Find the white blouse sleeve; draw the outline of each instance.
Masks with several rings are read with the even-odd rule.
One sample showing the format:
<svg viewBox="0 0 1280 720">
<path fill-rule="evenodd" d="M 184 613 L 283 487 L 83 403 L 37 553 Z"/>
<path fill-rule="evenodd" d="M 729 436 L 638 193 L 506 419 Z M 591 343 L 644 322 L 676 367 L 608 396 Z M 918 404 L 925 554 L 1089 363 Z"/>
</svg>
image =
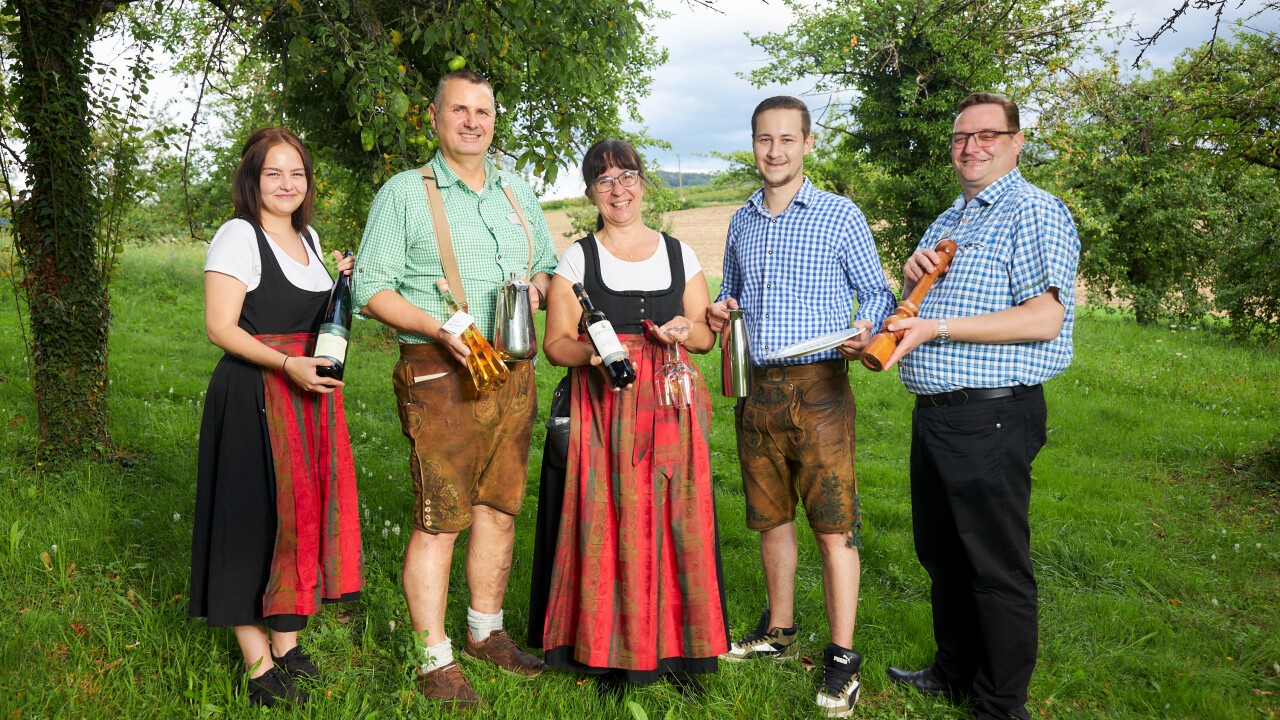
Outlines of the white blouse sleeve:
<svg viewBox="0 0 1280 720">
<path fill-rule="evenodd" d="M 258 248 L 256 234 L 252 226 L 244 220 L 235 219 L 223 224 L 214 236 L 206 255 L 205 272 L 216 272 L 233 277 L 243 282 L 249 291 L 254 290 L 260 282 L 261 274 L 261 261 Z"/>
<path fill-rule="evenodd" d="M 585 276 L 585 258 L 581 245 L 576 242 L 568 247 L 563 253 L 554 273 L 573 283 L 583 283 Z"/>
<path fill-rule="evenodd" d="M 686 276 L 686 282 L 702 271 L 702 267 L 693 250 L 690 246 L 682 241 L 680 243 Z"/>
</svg>

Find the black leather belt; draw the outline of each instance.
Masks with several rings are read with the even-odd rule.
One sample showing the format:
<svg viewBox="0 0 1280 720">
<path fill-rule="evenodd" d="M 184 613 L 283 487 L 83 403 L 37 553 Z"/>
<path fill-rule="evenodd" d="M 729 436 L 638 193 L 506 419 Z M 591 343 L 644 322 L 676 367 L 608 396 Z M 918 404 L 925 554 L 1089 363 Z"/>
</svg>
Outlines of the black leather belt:
<svg viewBox="0 0 1280 720">
<path fill-rule="evenodd" d="M 1037 386 L 1018 386 L 991 388 L 967 388 L 939 394 L 916 396 L 916 406 L 934 406 L 963 405 L 970 402 L 996 399 L 1018 395 Z"/>
</svg>

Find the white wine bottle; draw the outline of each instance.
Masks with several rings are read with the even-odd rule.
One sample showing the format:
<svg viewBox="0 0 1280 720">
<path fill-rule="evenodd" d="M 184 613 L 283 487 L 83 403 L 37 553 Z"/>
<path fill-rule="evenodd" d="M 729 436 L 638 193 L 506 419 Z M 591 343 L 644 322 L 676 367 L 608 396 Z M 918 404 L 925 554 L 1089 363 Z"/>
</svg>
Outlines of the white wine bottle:
<svg viewBox="0 0 1280 720">
<path fill-rule="evenodd" d="M 344 373 L 352 320 L 352 301 L 350 276 L 340 272 L 331 291 L 327 307 L 318 330 L 313 356 L 319 359 L 329 360 L 330 365 L 315 367 L 318 376 L 342 380 Z M 348 250 L 343 253 L 344 258 L 349 257 L 353 254 Z"/>
<path fill-rule="evenodd" d="M 467 364 L 474 384 L 479 391 L 498 390 L 509 379 L 509 370 L 492 346 L 475 328 L 473 324 L 469 324 L 458 336 L 469 349 L 470 353 L 467 357 Z M 465 309 L 460 305 L 452 293 L 445 278 L 439 278 L 436 284 L 438 289 L 455 313 L 465 313 Z"/>
</svg>

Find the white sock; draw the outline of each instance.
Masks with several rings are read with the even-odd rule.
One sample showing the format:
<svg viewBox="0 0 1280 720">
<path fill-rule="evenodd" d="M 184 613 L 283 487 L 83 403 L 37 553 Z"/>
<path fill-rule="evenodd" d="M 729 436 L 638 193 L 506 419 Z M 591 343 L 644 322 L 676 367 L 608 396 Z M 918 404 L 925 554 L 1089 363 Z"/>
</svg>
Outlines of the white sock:
<svg viewBox="0 0 1280 720">
<path fill-rule="evenodd" d="M 454 661 L 450 640 L 447 637 L 436 645 L 428 646 L 422 649 L 424 659 L 425 663 L 420 666 L 420 672 L 425 673 L 439 669 L 448 665 Z"/>
<path fill-rule="evenodd" d="M 467 613 L 467 623 L 471 638 L 475 642 L 483 642 L 493 632 L 501 630 L 503 626 L 503 611 L 501 610 L 494 614 L 481 613 L 469 607 Z"/>
</svg>

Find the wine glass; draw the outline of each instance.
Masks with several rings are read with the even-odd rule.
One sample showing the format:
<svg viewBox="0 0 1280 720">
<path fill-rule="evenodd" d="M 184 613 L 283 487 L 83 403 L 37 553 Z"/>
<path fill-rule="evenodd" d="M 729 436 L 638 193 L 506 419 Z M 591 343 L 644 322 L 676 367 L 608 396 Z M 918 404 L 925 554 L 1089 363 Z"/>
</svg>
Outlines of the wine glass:
<svg viewBox="0 0 1280 720">
<path fill-rule="evenodd" d="M 688 408 L 692 403 L 695 371 L 681 360 L 679 352 L 680 342 L 670 333 L 688 330 L 687 326 L 675 326 L 664 330 L 659 327 L 659 330 L 675 341 L 668 346 L 668 360 L 655 371 L 655 387 L 659 406 L 681 409 Z"/>
</svg>

